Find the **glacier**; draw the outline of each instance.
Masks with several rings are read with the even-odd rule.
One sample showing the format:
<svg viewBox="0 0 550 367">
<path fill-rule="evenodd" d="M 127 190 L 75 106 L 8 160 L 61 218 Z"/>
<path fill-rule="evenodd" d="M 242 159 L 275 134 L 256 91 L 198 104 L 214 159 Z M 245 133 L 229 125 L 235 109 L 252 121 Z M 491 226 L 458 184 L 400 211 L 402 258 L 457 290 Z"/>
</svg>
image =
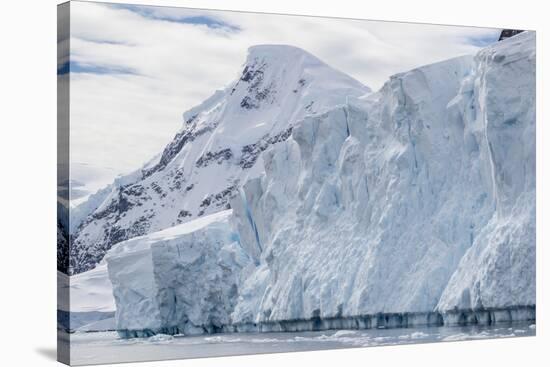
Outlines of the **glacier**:
<svg viewBox="0 0 550 367">
<path fill-rule="evenodd" d="M 116 311 L 117 330 L 126 336 L 150 336 L 157 333 L 171 334 L 180 333 L 202 333 L 204 328 L 210 332 L 222 329 L 224 325 L 231 323 L 230 314 L 236 300 L 240 271 L 249 262 L 246 253 L 240 246 L 237 233 L 233 229 L 230 221 L 232 210 L 226 210 L 151 234 L 134 238 L 113 247 L 106 257 L 110 278 L 113 284 L 114 294 L 117 306 Z"/>
<path fill-rule="evenodd" d="M 122 336 L 149 336 L 156 333 L 183 334 L 224 331 L 283 331 L 476 323 L 535 319 L 535 33 L 525 32 L 480 50 L 476 55 L 453 58 L 392 76 L 377 93 L 353 84 L 339 73 L 326 74 L 328 67 L 301 50 L 284 46 L 261 46 L 252 49 L 241 78 L 224 92 L 219 92 L 186 115 L 189 120 L 221 121 L 206 138 L 166 151 L 142 172 L 145 181 L 179 161 L 185 172 L 194 164 L 210 191 L 221 189 L 229 176 L 234 180 L 231 193 L 223 197 L 223 205 L 201 207 L 200 202 L 180 198 L 181 205 L 192 214 L 181 224 L 120 242 L 107 252 L 106 260 L 115 298 L 117 328 Z M 315 88 L 296 99 L 293 88 L 284 95 L 268 86 L 281 80 L 296 89 L 312 64 L 323 70 Z M 254 161 L 237 171 L 223 165 L 233 162 L 239 147 L 242 153 L 239 162 L 249 162 L 247 154 L 253 151 Z M 197 189 L 198 197 L 214 200 L 202 186 Z M 306 111 L 320 101 L 331 108 Z M 259 86 L 250 89 L 258 75 L 263 75 Z M 259 122 L 270 116 L 269 127 Z M 269 111 L 261 109 L 266 102 L 271 106 Z M 290 69 L 280 66 L 290 62 Z"/>
<path fill-rule="evenodd" d="M 259 266 L 243 285 L 240 300 L 233 315 L 235 322 L 245 322 L 340 317 L 380 313 L 425 312 L 535 305 L 535 107 L 534 103 L 535 67 L 534 35 L 528 33 L 484 49 L 473 58 L 466 57 L 449 60 L 393 76 L 379 92 L 357 99 L 349 98 L 347 104 L 320 115 L 308 117 L 294 128 L 292 138 L 264 153 L 265 174 L 242 185 L 247 205 L 233 205 L 242 227 L 255 227 L 242 232 L 241 243 L 257 243 L 262 249 Z"/>
</svg>

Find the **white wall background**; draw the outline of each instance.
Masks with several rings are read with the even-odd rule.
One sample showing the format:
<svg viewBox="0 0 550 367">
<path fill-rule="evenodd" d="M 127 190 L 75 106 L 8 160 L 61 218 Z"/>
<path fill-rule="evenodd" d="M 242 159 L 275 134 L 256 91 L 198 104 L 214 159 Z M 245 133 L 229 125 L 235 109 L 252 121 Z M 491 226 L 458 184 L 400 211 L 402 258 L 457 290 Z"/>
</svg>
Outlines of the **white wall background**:
<svg viewBox="0 0 550 367">
<path fill-rule="evenodd" d="M 0 13 L 0 227 L 0 330 L 0 366 L 55 366 L 56 326 L 55 214 L 56 162 L 56 0 L 12 1 L 3 3 Z M 452 1 L 422 0 L 401 0 L 373 1 L 341 0 L 328 2 L 285 0 L 268 1 L 246 0 L 136 0 L 132 3 L 300 14 L 305 14 L 386 20 L 532 29 L 537 30 L 538 65 L 537 168 L 538 249 L 537 256 L 537 337 L 501 340 L 491 340 L 283 354 L 134 364 L 126 366 L 219 366 L 277 366 L 312 365 L 323 366 L 344 365 L 348 366 L 383 365 L 461 366 L 465 365 L 518 366 L 546 366 L 550 358 L 549 320 L 545 279 L 549 276 L 543 267 L 550 264 L 550 252 L 543 248 L 549 241 L 548 213 L 550 206 L 548 190 L 549 184 L 548 162 L 550 145 L 543 146 L 542 142 L 549 140 L 544 111 L 545 89 L 550 86 L 544 64 L 550 45 L 546 36 L 550 33 L 544 2 L 535 0 L 505 1 L 456 0 Z"/>
</svg>

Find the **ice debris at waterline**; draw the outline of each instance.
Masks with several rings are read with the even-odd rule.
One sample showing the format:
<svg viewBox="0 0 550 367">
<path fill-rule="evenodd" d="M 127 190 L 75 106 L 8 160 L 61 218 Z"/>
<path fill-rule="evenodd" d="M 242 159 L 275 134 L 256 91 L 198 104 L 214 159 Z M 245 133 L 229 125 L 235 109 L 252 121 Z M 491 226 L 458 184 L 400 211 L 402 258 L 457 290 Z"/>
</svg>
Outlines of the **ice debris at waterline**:
<svg viewBox="0 0 550 367">
<path fill-rule="evenodd" d="M 516 323 L 512 325 L 504 324 L 485 326 L 441 327 L 423 327 L 403 329 L 387 328 L 309 332 L 287 332 L 260 334 L 254 333 L 242 333 L 189 336 L 182 337 L 178 336 L 171 337 L 164 335 L 157 337 L 134 339 L 120 339 L 116 333 L 78 333 L 71 336 L 71 352 L 72 363 L 76 365 L 135 361 L 145 354 L 150 360 L 166 358 L 174 359 L 285 352 L 291 352 L 393 345 L 401 345 L 415 343 L 428 343 L 446 341 L 478 340 L 492 338 L 529 337 L 535 335 L 535 330 L 527 323 Z"/>
<path fill-rule="evenodd" d="M 123 336 L 228 331 L 318 330 L 332 328 L 487 323 L 535 319 L 535 34 L 525 32 L 481 50 L 477 55 L 454 58 L 393 76 L 378 92 L 349 96 L 331 108 L 303 113 L 292 112 L 293 124 L 286 137 L 259 149 L 248 174 L 240 175 L 231 194 L 218 196 L 232 208 L 115 245 L 106 258 L 116 303 L 117 328 Z M 293 59 L 280 56 L 290 51 L 282 46 L 263 46 L 260 67 L 246 69 L 236 87 L 262 75 L 261 83 L 269 83 L 270 68 Z M 235 106 L 230 92 L 216 95 L 216 105 L 232 111 L 237 108 L 244 119 L 280 93 L 270 90 L 268 97 L 256 90 L 253 99 Z M 240 140 L 237 136 L 227 139 L 223 134 L 249 130 L 212 128 L 218 143 Z M 179 155 L 186 165 L 186 158 L 175 153 L 150 168 L 155 172 Z M 216 173 L 232 157 L 214 154 Z M 293 70 L 291 78 L 299 78 L 304 72 Z M 287 80 L 287 85 L 301 85 L 299 80 Z M 295 63 L 292 67 L 305 68 L 308 63 Z M 201 117 L 202 105 L 193 110 Z M 191 143 L 185 149 L 192 152 L 195 145 Z M 213 109 L 213 100 L 204 105 Z"/>
</svg>

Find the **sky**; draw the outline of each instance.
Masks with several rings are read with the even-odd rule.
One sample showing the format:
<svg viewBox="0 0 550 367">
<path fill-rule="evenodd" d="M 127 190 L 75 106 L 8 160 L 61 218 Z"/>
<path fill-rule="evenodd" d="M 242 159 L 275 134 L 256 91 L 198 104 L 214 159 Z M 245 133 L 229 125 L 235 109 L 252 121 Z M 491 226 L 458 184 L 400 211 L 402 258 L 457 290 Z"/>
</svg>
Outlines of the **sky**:
<svg viewBox="0 0 550 367">
<path fill-rule="evenodd" d="M 475 53 L 478 49 L 497 40 L 500 30 L 495 29 L 297 16 L 215 11 L 168 7 L 126 5 L 71 1 L 70 59 L 58 66 L 58 75 L 70 75 L 71 174 L 82 192 L 98 189 L 120 175 L 136 170 L 160 152 L 182 126 L 182 114 L 234 80 L 239 75 L 249 47 L 258 44 L 288 44 L 305 49 L 331 66 L 348 74 L 374 90 L 378 90 L 391 75 L 423 65 L 462 55 Z"/>
</svg>

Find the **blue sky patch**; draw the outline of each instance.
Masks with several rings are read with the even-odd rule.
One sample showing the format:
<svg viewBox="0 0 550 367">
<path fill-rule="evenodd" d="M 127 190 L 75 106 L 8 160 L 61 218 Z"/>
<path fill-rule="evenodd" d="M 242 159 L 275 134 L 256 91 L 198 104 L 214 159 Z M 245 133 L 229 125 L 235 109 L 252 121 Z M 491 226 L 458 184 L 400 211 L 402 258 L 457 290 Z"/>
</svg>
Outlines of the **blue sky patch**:
<svg viewBox="0 0 550 367">
<path fill-rule="evenodd" d="M 83 37 L 75 37 L 83 41 L 88 42 L 99 44 L 113 45 L 122 46 L 134 46 L 136 45 L 125 42 L 112 40 L 103 39 L 99 39 Z"/>
<path fill-rule="evenodd" d="M 236 32 L 241 31 L 240 27 L 223 21 L 214 17 L 203 15 L 193 15 L 195 16 L 179 14 L 176 12 L 170 15 L 166 12 L 158 11 L 159 7 L 153 7 L 125 4 L 110 4 L 111 8 L 128 10 L 138 14 L 148 19 L 165 21 L 185 24 L 200 25 L 204 25 L 212 29 L 224 29 Z"/>
<path fill-rule="evenodd" d="M 122 67 L 105 65 L 97 65 L 93 64 L 81 63 L 73 61 L 69 61 L 59 66 L 58 65 L 57 74 L 60 75 L 71 73 L 83 73 L 105 75 L 105 74 L 126 75 L 139 75 L 136 71 L 131 69 Z"/>
<path fill-rule="evenodd" d="M 500 34 L 500 30 L 495 29 L 494 34 L 488 34 L 480 36 L 474 37 L 469 37 L 466 39 L 466 43 L 473 45 L 477 47 L 484 47 L 497 42 Z"/>
</svg>

